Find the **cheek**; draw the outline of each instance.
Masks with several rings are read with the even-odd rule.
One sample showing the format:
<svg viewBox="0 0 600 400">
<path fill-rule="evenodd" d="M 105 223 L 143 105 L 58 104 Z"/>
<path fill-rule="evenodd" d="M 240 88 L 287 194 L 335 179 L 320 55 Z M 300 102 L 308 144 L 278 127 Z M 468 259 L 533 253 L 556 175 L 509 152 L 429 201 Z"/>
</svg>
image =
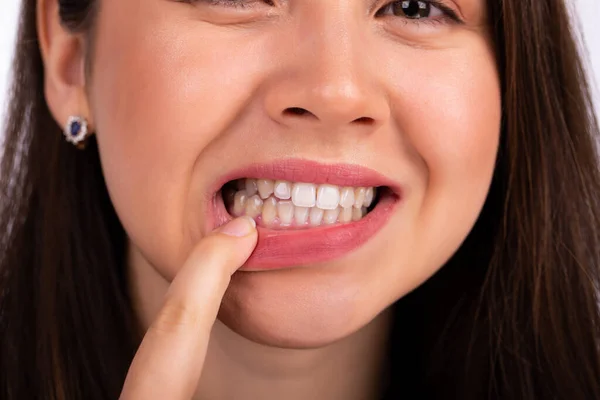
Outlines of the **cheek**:
<svg viewBox="0 0 600 400">
<path fill-rule="evenodd" d="M 94 75 L 93 110 L 97 123 L 97 138 L 105 179 L 114 206 L 128 234 L 134 243 L 144 249 L 171 248 L 181 239 L 181 230 L 177 227 L 181 215 L 177 211 L 182 205 L 186 194 L 179 189 L 182 181 L 186 178 L 184 165 L 180 160 L 189 159 L 190 153 L 178 143 L 187 141 L 182 135 L 172 115 L 173 105 L 181 101 L 176 93 L 166 90 L 171 82 L 165 81 L 170 66 L 166 63 L 168 52 L 157 56 L 150 50 L 162 51 L 155 46 L 161 42 L 153 37 L 137 38 L 136 31 L 128 32 L 103 26 L 103 34 L 99 36 L 95 57 L 97 61 Z"/>
<path fill-rule="evenodd" d="M 145 251 L 144 257 L 160 267 L 164 275 L 172 277 L 182 260 L 180 254 L 175 252 L 190 235 L 186 230 L 195 230 L 196 224 L 185 223 L 182 219 L 189 195 L 190 171 L 198 154 L 211 139 L 212 132 L 204 128 L 212 124 L 202 124 L 202 110 L 207 108 L 207 98 L 192 98 L 187 90 L 191 81 L 189 64 L 196 60 L 186 59 L 176 46 L 181 40 L 175 33 L 160 29 L 160 24 L 155 31 L 139 25 L 155 22 L 146 15 L 140 15 L 138 22 L 126 21 L 120 16 L 131 14 L 125 10 L 104 10 L 111 18 L 100 19 L 98 41 L 96 45 L 92 99 L 93 112 L 97 123 L 97 138 L 105 179 L 115 209 L 132 242 Z M 106 8 L 125 6 L 128 2 L 106 2 Z M 197 109 L 196 113 L 189 111 L 193 106 Z"/>
<path fill-rule="evenodd" d="M 420 249 L 419 253 L 425 258 L 422 262 L 434 268 L 439 268 L 459 246 L 473 226 L 481 210 L 489 189 L 495 165 L 500 135 L 501 109 L 500 85 L 494 58 L 482 39 L 480 44 L 472 44 L 466 52 L 453 51 L 446 54 L 442 51 L 424 56 L 412 70 L 413 77 L 401 80 L 402 87 L 397 89 L 400 94 L 394 98 L 396 122 L 403 137 L 404 144 L 415 157 L 421 179 L 412 187 L 416 207 L 414 226 L 415 246 Z M 411 69 L 407 68 L 407 74 L 411 74 Z"/>
<path fill-rule="evenodd" d="M 165 276 L 173 277 L 191 247 L 202 235 L 202 217 L 200 188 L 206 187 L 211 171 L 202 165 L 204 174 L 193 174 L 198 162 L 205 162 L 204 151 L 235 118 L 236 113 L 252 91 L 253 74 L 249 72 L 254 61 L 258 63 L 258 58 L 247 54 L 250 50 L 245 44 L 211 32 L 205 27 L 206 34 L 212 36 L 210 41 L 198 40 L 199 34 L 188 26 L 174 23 L 173 18 L 163 19 L 160 14 L 142 9 L 130 10 L 135 2 L 105 2 L 103 13 L 111 18 L 100 18 L 98 40 L 95 47 L 92 95 L 92 105 L 98 131 L 97 138 L 106 182 L 114 206 L 131 240 Z M 232 54 L 242 58 L 244 62 L 232 60 Z M 134 21 L 129 17 L 134 12 L 138 14 Z"/>
</svg>

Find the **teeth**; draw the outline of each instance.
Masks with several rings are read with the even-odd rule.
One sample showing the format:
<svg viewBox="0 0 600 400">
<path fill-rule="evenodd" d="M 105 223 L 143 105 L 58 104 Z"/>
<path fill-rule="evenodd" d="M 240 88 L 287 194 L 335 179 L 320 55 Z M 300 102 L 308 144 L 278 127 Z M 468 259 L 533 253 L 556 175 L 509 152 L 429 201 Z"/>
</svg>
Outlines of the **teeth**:
<svg viewBox="0 0 600 400">
<path fill-rule="evenodd" d="M 359 221 L 362 217 L 363 215 L 362 208 L 353 207 L 352 210 L 352 221 Z"/>
<path fill-rule="evenodd" d="M 296 224 L 301 225 L 305 225 L 308 219 L 309 213 L 309 208 L 305 207 L 294 206 L 294 217 Z"/>
<path fill-rule="evenodd" d="M 273 194 L 274 188 L 274 183 L 272 180 L 264 179 L 260 179 L 258 180 L 257 181 L 257 189 L 261 199 L 265 199 L 272 195 Z"/>
<path fill-rule="evenodd" d="M 324 214 L 323 221 L 328 225 L 336 223 L 338 219 L 338 217 L 340 213 L 340 208 L 335 208 L 337 209 L 329 210 L 325 211 Z"/>
<path fill-rule="evenodd" d="M 290 201 L 279 201 L 278 204 L 278 214 L 282 225 L 291 225 L 294 215 L 294 204 Z"/>
<path fill-rule="evenodd" d="M 297 183 L 293 185 L 291 198 L 294 205 L 302 207 L 314 207 L 316 203 L 316 185 L 308 183 Z"/>
<path fill-rule="evenodd" d="M 314 207 L 310 209 L 309 216 L 310 223 L 312 226 L 316 226 L 320 225 L 324 215 L 324 210 L 321 209 L 317 207 Z"/>
<path fill-rule="evenodd" d="M 268 224 L 266 225 L 272 224 L 277 216 L 277 207 L 278 207 L 276 199 L 270 197 L 264 201 L 262 209 L 262 219 L 263 223 Z"/>
<path fill-rule="evenodd" d="M 259 215 L 260 215 L 262 210 L 263 204 L 263 200 L 257 195 L 255 195 L 247 199 L 245 210 L 246 215 L 252 217 L 250 218 L 255 218 Z"/>
<path fill-rule="evenodd" d="M 234 197 L 233 210 L 232 210 L 234 215 L 237 216 L 242 216 L 245 211 L 246 203 L 248 198 L 247 193 L 243 190 L 239 190 L 241 191 L 236 192 Z"/>
<path fill-rule="evenodd" d="M 366 190 L 364 187 L 360 187 L 355 189 L 354 199 L 355 199 L 354 203 L 354 207 L 359 209 L 362 207 L 365 200 Z"/>
<path fill-rule="evenodd" d="M 255 219 L 260 216 L 260 222 L 266 226 L 297 227 L 328 225 L 339 223 L 347 223 L 361 220 L 372 205 L 376 196 L 376 188 L 370 187 L 339 187 L 331 184 L 293 183 L 284 180 L 256 179 L 237 179 L 234 186 L 238 190 L 223 190 L 223 199 L 234 217 L 245 215 Z"/>
<path fill-rule="evenodd" d="M 245 182 L 245 189 L 248 195 L 248 196 L 252 196 L 257 193 L 258 189 L 257 186 L 257 181 L 254 179 L 246 179 Z"/>
<path fill-rule="evenodd" d="M 352 217 L 354 208 L 352 206 L 344 208 L 343 208 L 337 220 L 341 223 L 347 223 L 352 221 Z"/>
<path fill-rule="evenodd" d="M 354 188 L 348 187 L 344 187 L 340 192 L 340 196 L 339 205 L 343 208 L 353 207 L 355 199 L 354 198 Z"/>
<path fill-rule="evenodd" d="M 283 200 L 287 200 L 291 198 L 291 185 L 289 182 L 285 181 L 276 181 L 274 187 L 274 195 L 278 198 Z"/>
<path fill-rule="evenodd" d="M 370 207 L 373 201 L 375 195 L 375 191 L 374 188 L 370 187 L 368 188 L 366 188 L 365 197 L 363 204 L 364 207 Z"/>
<path fill-rule="evenodd" d="M 340 193 L 338 187 L 332 185 L 324 184 L 319 186 L 317 196 L 316 206 L 322 209 L 327 210 L 333 210 L 337 208 L 339 203 L 340 197 Z"/>
</svg>

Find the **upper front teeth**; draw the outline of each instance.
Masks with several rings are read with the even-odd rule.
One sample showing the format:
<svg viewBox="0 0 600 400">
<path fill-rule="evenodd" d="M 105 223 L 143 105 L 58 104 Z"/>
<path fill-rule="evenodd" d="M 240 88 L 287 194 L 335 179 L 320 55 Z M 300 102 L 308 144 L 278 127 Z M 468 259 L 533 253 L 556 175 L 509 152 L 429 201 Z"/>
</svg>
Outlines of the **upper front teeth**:
<svg viewBox="0 0 600 400">
<path fill-rule="evenodd" d="M 317 193 L 317 198 L 316 205 L 320 208 L 326 210 L 334 210 L 338 207 L 340 199 L 340 192 L 337 186 L 324 184 L 319 186 Z"/>
<path fill-rule="evenodd" d="M 329 184 L 295 183 L 279 180 L 275 181 L 267 179 L 245 179 L 245 185 L 239 185 L 245 187 L 246 194 L 249 198 L 257 194 L 257 197 L 263 200 L 267 199 L 272 195 L 279 200 L 291 200 L 294 206 L 299 207 L 310 208 L 315 206 L 323 210 L 334 210 L 338 207 L 345 208 L 353 207 L 358 208 L 371 206 L 374 198 L 374 188 L 370 187 L 366 188 L 362 187 L 357 188 L 347 187 L 341 188 L 337 186 Z M 254 202 L 258 203 L 255 197 Z"/>
<path fill-rule="evenodd" d="M 316 185 L 308 183 L 297 183 L 293 185 L 291 193 L 291 197 L 292 201 L 295 206 L 304 207 L 314 207 L 316 203 Z"/>
</svg>

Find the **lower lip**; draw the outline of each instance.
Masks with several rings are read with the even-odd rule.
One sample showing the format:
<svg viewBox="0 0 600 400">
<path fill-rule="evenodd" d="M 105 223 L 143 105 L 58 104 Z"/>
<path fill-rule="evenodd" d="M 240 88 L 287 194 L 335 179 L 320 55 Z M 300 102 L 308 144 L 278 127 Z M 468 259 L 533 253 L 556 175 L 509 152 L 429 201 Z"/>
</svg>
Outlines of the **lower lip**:
<svg viewBox="0 0 600 400">
<path fill-rule="evenodd" d="M 351 252 L 367 242 L 371 238 L 386 224 L 400 200 L 397 195 L 389 193 L 380 198 L 375 208 L 359 221 L 343 224 L 295 230 L 275 230 L 262 227 L 258 227 L 258 243 L 254 251 L 247 261 L 239 270 L 244 271 L 258 271 L 288 268 L 328 261 L 341 257 Z M 214 203 L 213 227 L 219 226 L 233 219 L 226 210 L 222 196 L 216 195 Z"/>
</svg>

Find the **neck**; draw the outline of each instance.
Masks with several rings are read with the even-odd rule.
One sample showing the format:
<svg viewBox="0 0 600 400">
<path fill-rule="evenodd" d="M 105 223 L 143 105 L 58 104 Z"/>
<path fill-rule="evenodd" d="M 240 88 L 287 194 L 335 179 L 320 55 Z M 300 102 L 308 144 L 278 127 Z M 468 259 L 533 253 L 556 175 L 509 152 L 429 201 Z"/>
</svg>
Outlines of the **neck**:
<svg viewBox="0 0 600 400">
<path fill-rule="evenodd" d="M 385 374 L 388 335 L 390 330 L 390 310 L 380 315 L 369 324 L 353 334 L 337 342 L 318 349 L 285 349 L 269 347 L 252 342 L 237 334 L 218 321 L 214 325 L 202 376 L 197 393 L 196 400 L 231 399 L 310 399 L 314 400 L 327 399 L 374 399 L 380 396 Z"/>
</svg>

